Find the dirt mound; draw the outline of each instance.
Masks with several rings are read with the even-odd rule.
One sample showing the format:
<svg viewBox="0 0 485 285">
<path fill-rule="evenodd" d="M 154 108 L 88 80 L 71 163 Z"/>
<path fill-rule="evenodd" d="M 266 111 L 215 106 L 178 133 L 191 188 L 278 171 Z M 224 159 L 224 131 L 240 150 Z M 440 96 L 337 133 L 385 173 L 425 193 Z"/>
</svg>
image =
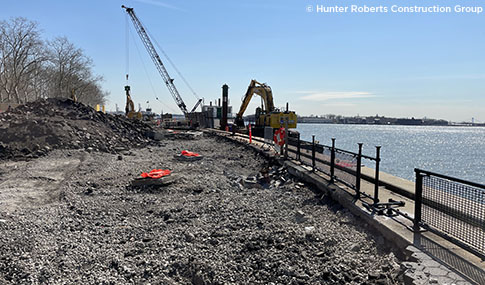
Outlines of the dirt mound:
<svg viewBox="0 0 485 285">
<path fill-rule="evenodd" d="M 115 116 L 96 111 L 92 108 L 81 103 L 75 102 L 69 99 L 59 99 L 51 98 L 44 100 L 40 100 L 20 106 L 11 111 L 0 114 L 0 159 L 13 158 L 29 158 L 42 156 L 51 150 L 59 148 L 72 149 L 78 149 L 83 148 L 89 151 L 99 151 L 113 153 L 135 147 L 145 146 L 149 141 L 148 136 L 153 133 L 152 128 L 143 122 L 133 121 L 121 116 Z"/>
</svg>

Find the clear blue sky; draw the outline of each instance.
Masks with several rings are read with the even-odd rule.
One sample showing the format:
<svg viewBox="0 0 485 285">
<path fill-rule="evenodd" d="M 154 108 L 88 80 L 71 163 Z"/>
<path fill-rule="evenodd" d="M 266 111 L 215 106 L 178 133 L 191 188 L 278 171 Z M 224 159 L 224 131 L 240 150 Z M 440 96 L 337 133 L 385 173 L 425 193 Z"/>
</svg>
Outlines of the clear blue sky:
<svg viewBox="0 0 485 285">
<path fill-rule="evenodd" d="M 205 98 L 205 103 L 220 97 L 223 83 L 230 85 L 230 99 L 235 112 L 251 78 L 267 83 L 272 87 L 277 106 L 284 106 L 287 101 L 298 114 L 384 115 L 388 116 L 441 118 L 454 121 L 471 120 L 485 122 L 485 13 L 479 14 L 326 14 L 305 11 L 308 5 L 400 5 L 485 5 L 482 1 L 450 0 L 442 1 L 380 0 L 242 0 L 238 1 L 113 0 L 3 0 L 0 19 L 21 16 L 38 22 L 46 38 L 66 36 L 94 60 L 96 73 L 104 76 L 103 88 L 110 92 L 108 109 L 113 109 L 116 103 L 123 109 L 125 102 L 124 90 L 126 67 L 126 16 L 121 4 L 133 7 L 138 16 L 200 96 Z M 146 100 L 155 111 L 175 112 L 179 111 L 135 32 L 131 22 L 128 23 L 133 34 L 130 38 L 130 83 L 135 103 L 146 107 Z M 170 65 L 165 63 L 189 109 L 197 101 Z M 248 110 L 252 112 L 258 100 Z M 163 104 L 154 99 L 157 95 Z M 155 91 L 149 86 L 151 81 Z"/>
</svg>

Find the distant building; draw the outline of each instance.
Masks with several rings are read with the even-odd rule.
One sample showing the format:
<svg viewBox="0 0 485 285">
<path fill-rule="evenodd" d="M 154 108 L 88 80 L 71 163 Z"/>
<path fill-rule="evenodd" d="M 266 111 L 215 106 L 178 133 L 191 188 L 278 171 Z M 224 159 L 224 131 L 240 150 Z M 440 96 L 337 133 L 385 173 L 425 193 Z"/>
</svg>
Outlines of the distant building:
<svg viewBox="0 0 485 285">
<path fill-rule="evenodd" d="M 210 105 L 203 105 L 202 107 L 202 111 L 205 115 L 205 117 L 207 120 L 205 123 L 207 127 L 212 128 L 219 128 L 220 126 L 220 122 L 222 118 L 222 108 L 224 108 L 220 105 L 212 105 L 212 102 L 210 102 Z M 234 118 L 235 117 L 233 113 L 232 112 L 232 106 L 228 106 L 228 119 L 230 120 Z M 220 99 L 219 102 L 220 104 Z"/>
<path fill-rule="evenodd" d="M 351 117 L 347 117 L 331 115 L 324 116 L 308 116 L 298 116 L 298 123 L 315 123 L 338 124 L 359 124 L 382 125 L 422 125 L 445 126 L 453 124 L 445 120 L 439 119 L 432 119 L 426 118 L 422 119 L 408 118 L 396 118 L 380 116 L 376 115 L 377 116 L 360 117 L 362 116 Z M 479 125 L 477 124 L 472 124 L 468 123 L 468 125 Z"/>
<path fill-rule="evenodd" d="M 419 119 L 415 119 L 414 117 L 410 119 L 397 119 L 395 123 L 395 124 L 400 125 L 423 125 L 423 120 Z"/>
<path fill-rule="evenodd" d="M 334 123 L 334 121 L 333 119 L 329 119 L 320 117 L 298 117 L 298 122 L 301 123 Z"/>
</svg>

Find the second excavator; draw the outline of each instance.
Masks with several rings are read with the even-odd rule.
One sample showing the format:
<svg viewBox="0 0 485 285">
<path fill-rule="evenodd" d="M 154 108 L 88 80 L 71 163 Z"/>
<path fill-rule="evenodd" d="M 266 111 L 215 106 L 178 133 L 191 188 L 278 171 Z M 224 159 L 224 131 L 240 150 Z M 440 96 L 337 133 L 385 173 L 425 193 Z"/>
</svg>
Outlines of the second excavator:
<svg viewBox="0 0 485 285">
<path fill-rule="evenodd" d="M 134 104 L 131 98 L 130 91 L 130 86 L 126 85 L 125 87 L 126 97 L 126 104 L 125 108 L 126 116 L 131 119 L 135 119 L 140 120 L 142 119 L 142 115 L 140 112 L 136 112 L 134 106 Z"/>
</svg>

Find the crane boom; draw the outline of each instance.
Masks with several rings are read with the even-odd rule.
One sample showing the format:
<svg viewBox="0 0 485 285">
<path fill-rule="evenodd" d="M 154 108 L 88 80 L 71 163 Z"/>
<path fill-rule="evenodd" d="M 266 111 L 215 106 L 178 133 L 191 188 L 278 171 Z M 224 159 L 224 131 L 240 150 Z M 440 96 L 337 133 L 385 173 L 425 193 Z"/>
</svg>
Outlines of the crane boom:
<svg viewBox="0 0 485 285">
<path fill-rule="evenodd" d="M 122 4 L 122 8 L 124 8 L 130 17 L 134 25 L 136 30 L 149 54 L 156 67 L 175 101 L 178 106 L 182 111 L 184 115 L 188 113 L 186 105 L 182 99 L 178 91 L 173 83 L 174 79 L 171 78 L 168 73 L 158 54 L 149 37 L 147 32 L 138 18 L 135 14 L 133 8 L 129 8 L 123 5 Z M 195 110 L 200 103 L 198 102 L 194 108 L 192 112 Z"/>
<path fill-rule="evenodd" d="M 192 108 L 191 113 L 195 112 L 195 111 L 200 104 L 202 103 L 202 99 L 199 99 L 194 107 Z"/>
</svg>

